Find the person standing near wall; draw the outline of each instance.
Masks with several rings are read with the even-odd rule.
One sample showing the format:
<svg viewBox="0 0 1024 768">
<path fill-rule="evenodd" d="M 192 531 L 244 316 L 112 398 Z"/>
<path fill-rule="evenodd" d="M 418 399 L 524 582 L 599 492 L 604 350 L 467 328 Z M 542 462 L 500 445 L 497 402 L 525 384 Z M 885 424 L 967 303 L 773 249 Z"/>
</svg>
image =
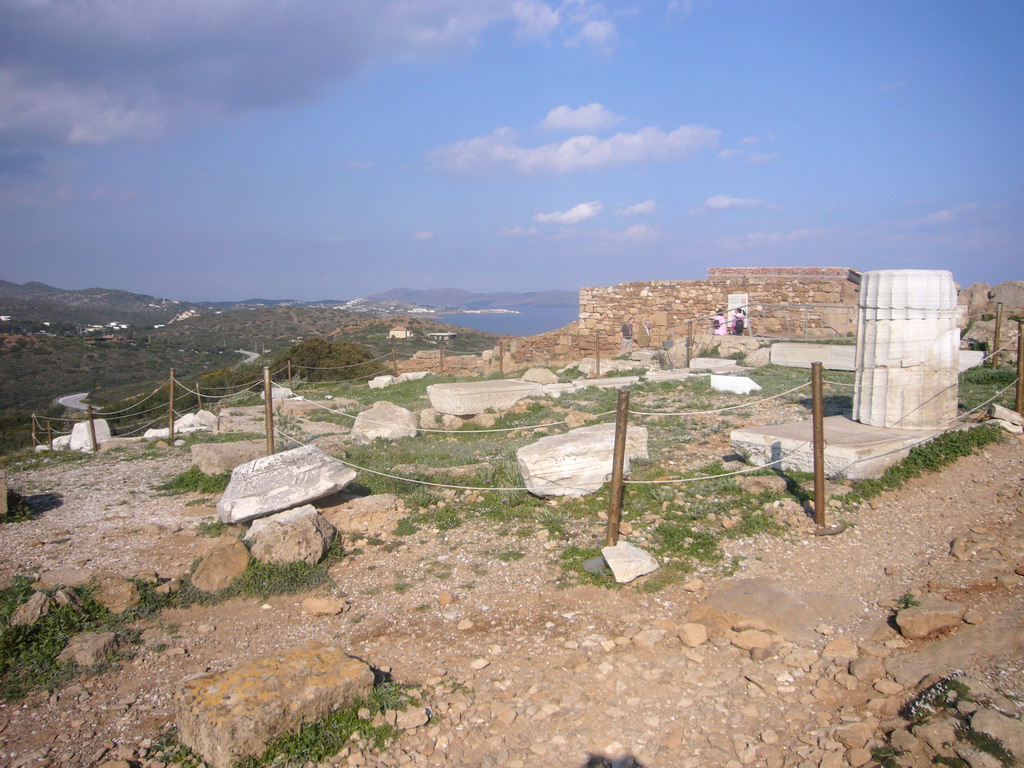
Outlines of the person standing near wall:
<svg viewBox="0 0 1024 768">
<path fill-rule="evenodd" d="M 723 310 L 719 309 L 712 318 L 711 321 L 712 330 L 714 335 L 728 335 L 728 322 Z"/>
<path fill-rule="evenodd" d="M 631 351 L 633 343 L 633 325 L 635 321 L 633 317 L 631 317 L 621 325 L 621 352 L 625 353 Z"/>
<path fill-rule="evenodd" d="M 733 335 L 743 336 L 746 325 L 746 315 L 743 308 L 737 308 L 731 322 L 731 331 Z"/>
<path fill-rule="evenodd" d="M 645 318 L 641 323 L 636 335 L 636 341 L 638 346 L 642 348 L 649 348 L 651 340 L 650 326 L 648 321 Z"/>
</svg>

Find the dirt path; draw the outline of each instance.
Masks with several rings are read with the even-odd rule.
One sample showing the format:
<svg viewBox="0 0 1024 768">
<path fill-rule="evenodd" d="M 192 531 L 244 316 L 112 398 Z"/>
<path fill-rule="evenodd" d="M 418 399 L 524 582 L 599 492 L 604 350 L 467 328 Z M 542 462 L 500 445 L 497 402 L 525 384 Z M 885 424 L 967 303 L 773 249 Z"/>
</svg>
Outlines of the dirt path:
<svg viewBox="0 0 1024 768">
<path fill-rule="evenodd" d="M 646 766 L 811 766 L 860 768 L 880 735 L 901 724 L 895 718 L 914 664 L 936 669 L 951 660 L 1009 693 L 1024 696 L 1019 640 L 1024 614 L 1024 579 L 1013 571 L 1024 563 L 1024 440 L 1011 435 L 1006 441 L 877 499 L 857 514 L 852 528 L 838 537 L 789 536 L 730 541 L 725 554 L 742 558 L 734 579 L 767 578 L 796 591 L 811 589 L 855 602 L 855 608 L 807 640 L 773 637 L 770 648 L 745 649 L 731 630 L 693 648 L 679 634 L 691 611 L 722 583 L 705 573 L 706 588 L 674 586 L 650 595 L 634 589 L 555 588 L 558 548 L 542 529 L 514 540 L 477 521 L 445 533 L 425 529 L 388 547 L 367 547 L 333 567 L 334 593 L 346 597 L 352 608 L 338 617 L 310 617 L 300 610 L 302 595 L 168 611 L 143 626 L 143 644 L 137 655 L 112 672 L 0 707 L 0 765 L 97 765 L 106 760 L 132 760 L 155 767 L 151 741 L 170 723 L 172 696 L 181 679 L 314 639 L 343 643 L 347 651 L 417 687 L 435 715 L 429 724 L 406 733 L 382 756 L 354 748 L 324 765 L 580 766 L 588 753 L 633 754 Z M 191 497 L 154 497 L 150 486 L 186 468 L 186 456 L 156 459 L 106 459 L 100 481 L 94 465 L 85 463 L 20 473 L 13 482 L 22 492 L 59 492 L 65 503 L 35 520 L 2 527 L 0 573 L 4 577 L 68 565 L 132 573 L 154 569 L 163 576 L 180 575 L 211 540 L 196 537 L 197 520 L 211 511 Z M 906 593 L 943 595 L 969 607 L 971 622 L 945 640 L 907 643 L 885 623 L 897 598 Z M 850 656 L 877 658 L 885 671 L 859 679 L 848 672 Z M 950 542 L 964 534 L 986 544 L 967 557 L 951 557 Z"/>
</svg>

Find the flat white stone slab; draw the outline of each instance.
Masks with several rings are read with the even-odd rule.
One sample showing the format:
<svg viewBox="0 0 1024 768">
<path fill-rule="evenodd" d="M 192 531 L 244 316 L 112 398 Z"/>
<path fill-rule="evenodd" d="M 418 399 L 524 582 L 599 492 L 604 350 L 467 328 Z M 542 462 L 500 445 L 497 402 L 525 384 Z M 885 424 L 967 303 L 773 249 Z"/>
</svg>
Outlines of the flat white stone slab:
<svg viewBox="0 0 1024 768">
<path fill-rule="evenodd" d="M 587 379 L 579 379 L 572 382 L 576 389 L 584 389 L 589 387 L 608 388 L 617 388 L 636 384 L 640 381 L 640 377 L 636 376 L 623 376 L 619 377 L 614 377 Z"/>
<path fill-rule="evenodd" d="M 985 358 L 985 352 L 978 350 L 967 350 L 961 349 L 959 352 L 959 363 L 958 370 L 961 372 L 982 365 Z"/>
<path fill-rule="evenodd" d="M 737 361 L 729 358 L 702 358 L 698 357 L 691 360 L 688 366 L 690 370 L 717 370 L 734 369 L 738 367 Z"/>
<path fill-rule="evenodd" d="M 646 373 L 645 378 L 649 381 L 655 382 L 666 381 L 675 381 L 684 380 L 688 378 L 701 376 L 707 374 L 699 374 L 687 369 L 672 369 L 668 370 L 651 370 Z"/>
<path fill-rule="evenodd" d="M 70 435 L 69 446 L 71 450 L 86 452 L 93 450 L 92 435 L 88 421 L 83 421 L 75 424 Z M 108 422 L 104 419 L 94 419 L 93 424 L 95 431 L 97 449 L 102 442 L 112 437 Z M 55 448 L 57 442 L 55 439 Z"/>
<path fill-rule="evenodd" d="M 555 383 L 543 385 L 543 393 L 548 396 L 559 398 L 563 393 L 575 391 L 578 387 L 573 383 Z"/>
<path fill-rule="evenodd" d="M 305 504 L 340 491 L 356 477 L 355 472 L 314 445 L 309 445 L 247 462 L 234 468 L 229 484 L 217 506 L 218 517 L 224 523 L 235 523 L 261 517 Z"/>
<path fill-rule="evenodd" d="M 829 416 L 824 419 L 823 426 L 826 445 L 824 455 L 826 476 L 833 478 L 845 477 L 853 480 L 878 477 L 890 466 L 905 458 L 913 446 L 934 438 L 942 432 L 923 430 L 906 430 L 871 426 L 858 423 L 845 416 Z M 752 465 L 760 465 L 785 457 L 777 466 L 783 469 L 813 472 L 812 421 L 734 430 L 731 434 L 732 447 L 736 451 L 748 456 Z"/>
<path fill-rule="evenodd" d="M 810 369 L 813 362 L 822 362 L 824 369 L 833 370 L 851 371 L 855 370 L 856 345 L 787 343 L 781 342 L 770 345 L 770 360 L 771 364 L 787 367 Z"/>
<path fill-rule="evenodd" d="M 734 376 L 711 374 L 710 379 L 711 386 L 715 391 L 744 395 L 762 390 L 761 386 L 748 377 L 744 376 Z"/>
<path fill-rule="evenodd" d="M 398 379 L 391 375 L 382 375 L 373 378 L 368 381 L 368 387 L 371 389 L 376 389 L 388 387 L 395 383 Z"/>
<path fill-rule="evenodd" d="M 517 451 L 517 462 L 528 490 L 536 496 L 581 496 L 596 492 L 611 476 L 615 428 L 615 424 L 602 424 L 572 430 L 563 434 L 544 437 Z M 647 445 L 648 432 L 646 427 L 630 425 L 627 429 L 624 474 L 630 474 L 630 459 L 647 459 Z"/>
<path fill-rule="evenodd" d="M 400 374 L 396 379 L 400 382 L 418 380 L 422 379 L 431 374 L 426 371 L 418 371 L 416 372 L 408 372 Z"/>
<path fill-rule="evenodd" d="M 607 546 L 601 549 L 604 558 L 618 583 L 628 583 L 659 568 L 657 561 L 649 554 L 643 550 L 628 543 L 620 541 L 614 546 Z"/>
<path fill-rule="evenodd" d="M 543 388 L 542 384 L 514 380 L 505 380 L 432 384 L 427 387 L 427 393 L 433 409 L 439 413 L 466 416 L 482 413 L 490 409 L 498 411 L 507 409 L 524 399 L 543 395 Z"/>
</svg>

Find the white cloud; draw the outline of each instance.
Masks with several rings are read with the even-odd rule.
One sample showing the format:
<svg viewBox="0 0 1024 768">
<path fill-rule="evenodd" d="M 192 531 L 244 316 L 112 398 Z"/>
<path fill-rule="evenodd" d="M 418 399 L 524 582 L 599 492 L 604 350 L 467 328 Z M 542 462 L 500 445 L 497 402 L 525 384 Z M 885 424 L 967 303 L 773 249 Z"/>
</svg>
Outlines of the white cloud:
<svg viewBox="0 0 1024 768">
<path fill-rule="evenodd" d="M 500 230 L 498 234 L 502 237 L 527 237 L 539 235 L 539 230 L 536 228 L 511 227 Z"/>
<path fill-rule="evenodd" d="M 713 196 L 707 199 L 699 206 L 689 211 L 689 215 L 701 215 L 710 211 L 716 211 L 743 208 L 751 208 L 762 207 L 766 205 L 765 201 L 759 199 L 749 198 L 740 198 L 725 194 Z"/>
<path fill-rule="evenodd" d="M 543 0 L 321 0 L 254 2 L 246 0 L 105 0 L 98 2 L 8 0 L 0 3 L 0 141 L 15 145 L 55 143 L 98 144 L 115 141 L 156 139 L 173 129 L 255 110 L 290 107 L 315 100 L 336 84 L 383 62 L 416 60 L 462 52 L 480 43 L 484 31 L 511 21 L 514 35 L 537 41 L 557 35 L 607 49 L 614 37 L 614 26 L 601 23 L 604 8 L 593 2 L 573 2 L 557 7 Z"/>
<path fill-rule="evenodd" d="M 753 166 L 760 166 L 768 164 L 775 161 L 778 157 L 778 153 L 759 153 L 746 150 L 731 148 L 727 148 L 718 152 L 716 156 L 720 159 L 727 160 L 740 159 Z M 757 144 L 761 141 L 756 137 L 747 137 L 741 140 L 741 144 L 748 146 L 752 146 Z"/>
<path fill-rule="evenodd" d="M 362 169 L 368 169 L 374 166 L 374 161 L 359 161 L 353 160 L 348 163 L 347 167 L 351 169 L 361 170 Z"/>
<path fill-rule="evenodd" d="M 745 160 L 749 165 L 758 166 L 766 165 L 773 162 L 777 159 L 778 155 L 777 153 L 758 153 L 750 152 L 746 154 Z"/>
<path fill-rule="evenodd" d="M 606 50 L 616 43 L 617 29 L 615 24 L 607 20 L 591 20 L 584 23 L 576 36 L 566 41 L 566 47 L 578 47 L 585 44 L 596 46 Z"/>
<path fill-rule="evenodd" d="M 956 208 L 941 210 L 932 213 L 919 219 L 909 222 L 907 226 L 916 227 L 930 227 L 946 225 L 963 218 L 964 214 L 977 208 L 977 204 L 973 203 L 965 203 Z"/>
<path fill-rule="evenodd" d="M 543 213 L 539 213 L 534 216 L 535 220 L 542 223 L 549 223 L 572 224 L 588 220 L 598 215 L 601 211 L 603 207 L 601 201 L 592 201 L 594 202 L 581 203 L 569 210 L 563 212 Z"/>
<path fill-rule="evenodd" d="M 653 161 L 667 162 L 687 159 L 702 149 L 714 149 L 721 131 L 696 125 L 683 125 L 668 134 L 655 127 L 644 128 L 635 133 L 619 133 L 604 140 L 591 135 L 574 136 L 562 142 L 531 148 L 518 146 L 516 133 L 511 128 L 500 128 L 488 136 L 460 141 L 433 151 L 427 160 L 436 167 L 453 174 L 482 174 L 500 172 L 527 174 L 566 174 L 582 170 L 592 170 Z"/>
<path fill-rule="evenodd" d="M 658 208 L 654 200 L 646 200 L 648 201 L 627 206 L 616 212 L 620 215 L 632 216 L 635 215 L 646 215 L 654 212 Z"/>
<path fill-rule="evenodd" d="M 430 231 L 421 231 L 419 232 L 413 233 L 412 238 L 418 241 L 424 241 L 432 239 L 434 237 L 434 233 Z"/>
<path fill-rule="evenodd" d="M 787 233 L 773 232 L 756 232 L 741 236 L 721 238 L 717 241 L 725 250 L 738 250 L 756 247 L 773 247 L 813 238 L 823 234 L 823 230 L 801 229 Z"/>
<path fill-rule="evenodd" d="M 540 126 L 547 130 L 588 131 L 597 131 L 612 127 L 624 119 L 613 113 L 598 103 L 592 103 L 574 109 L 564 105 L 551 109 Z"/>
<path fill-rule="evenodd" d="M 755 136 L 749 136 L 741 139 L 741 144 L 745 146 L 752 146 L 756 145 L 760 143 L 760 138 Z"/>
<path fill-rule="evenodd" d="M 652 242 L 657 239 L 661 232 L 660 228 L 655 225 L 645 223 L 630 226 L 623 230 L 615 232 L 611 231 L 602 231 L 597 235 L 609 242 L 630 243 L 643 243 Z"/>
</svg>

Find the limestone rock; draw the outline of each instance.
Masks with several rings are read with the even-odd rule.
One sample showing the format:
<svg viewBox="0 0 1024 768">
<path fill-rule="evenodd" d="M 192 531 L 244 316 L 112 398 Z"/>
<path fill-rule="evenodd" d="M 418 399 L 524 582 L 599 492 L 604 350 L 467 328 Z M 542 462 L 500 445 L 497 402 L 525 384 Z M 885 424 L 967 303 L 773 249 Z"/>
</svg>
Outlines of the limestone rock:
<svg viewBox="0 0 1024 768">
<path fill-rule="evenodd" d="M 501 411 L 506 410 L 525 398 L 540 396 L 544 390 L 541 384 L 516 380 L 486 381 L 434 384 L 427 386 L 427 393 L 433 409 L 439 413 L 446 414 L 468 416 L 489 411 Z"/>
<path fill-rule="evenodd" d="M 54 601 L 43 592 L 35 591 L 27 601 L 19 606 L 12 614 L 10 618 L 10 626 L 31 626 L 47 615 L 53 607 Z"/>
<path fill-rule="evenodd" d="M 208 475 L 215 475 L 231 471 L 240 465 L 249 462 L 266 455 L 266 440 L 253 440 L 224 443 L 198 443 L 191 446 L 190 450 L 193 464 L 201 471 Z"/>
<path fill-rule="evenodd" d="M 115 573 L 104 571 L 95 573 L 90 581 L 90 585 L 94 592 L 95 599 L 112 613 L 120 614 L 138 605 L 141 599 L 137 585 Z"/>
<path fill-rule="evenodd" d="M 625 542 L 621 541 L 614 546 L 607 546 L 601 549 L 604 558 L 618 583 L 628 583 L 644 575 L 651 573 L 659 567 L 657 561 L 650 555 L 641 549 Z"/>
<path fill-rule="evenodd" d="M 841 624 L 845 618 L 860 615 L 860 609 L 856 602 L 838 595 L 812 591 L 797 591 L 768 577 L 725 582 L 691 612 L 690 620 L 705 624 L 713 634 L 720 634 L 737 626 L 758 627 L 776 632 L 788 640 L 813 641 L 818 638 L 813 628 L 822 623 Z"/>
<path fill-rule="evenodd" d="M 308 513 L 283 520 L 276 516 L 277 520 L 266 523 L 253 537 L 252 556 L 263 562 L 282 563 L 301 561 L 310 564 L 316 564 L 325 556 L 336 534 L 335 528 L 311 506 L 307 506 Z"/>
<path fill-rule="evenodd" d="M 440 429 L 440 423 L 438 419 L 439 414 L 432 408 L 427 408 L 420 411 L 419 416 L 419 427 L 422 429 Z"/>
<path fill-rule="evenodd" d="M 251 558 L 248 549 L 237 538 L 226 536 L 219 538 L 210 551 L 201 561 L 191 576 L 191 582 L 194 587 L 206 592 L 216 592 L 228 586 L 243 574 Z"/>
<path fill-rule="evenodd" d="M 1024 426 L 1024 417 L 1017 413 L 1017 412 L 994 403 L 990 404 L 990 414 L 991 418 L 1005 421 L 1017 426 Z"/>
<path fill-rule="evenodd" d="M 877 680 L 885 676 L 885 671 L 881 661 L 876 658 L 868 657 L 854 658 L 849 664 L 849 673 L 860 681 L 865 682 L 869 682 Z"/>
<path fill-rule="evenodd" d="M 639 631 L 632 639 L 633 644 L 644 650 L 653 650 L 662 643 L 668 634 L 667 629 L 654 628 Z"/>
<path fill-rule="evenodd" d="M 422 379 L 431 374 L 429 371 L 416 371 L 414 372 L 409 372 L 401 373 L 397 378 L 397 382 L 402 382 L 418 380 Z"/>
<path fill-rule="evenodd" d="M 75 424 L 71 433 L 69 446 L 70 450 L 88 452 L 93 451 L 92 434 L 87 420 Z M 93 419 L 96 438 L 96 448 L 98 449 L 100 443 L 110 439 L 112 435 L 108 422 L 104 419 Z"/>
<path fill-rule="evenodd" d="M 57 662 L 72 662 L 81 666 L 92 666 L 105 662 L 108 656 L 116 647 L 116 635 L 112 632 L 103 633 L 85 632 L 72 637 L 57 658 Z"/>
<path fill-rule="evenodd" d="M 294 393 L 290 388 L 272 385 L 271 390 L 271 397 L 272 401 L 285 400 L 283 399 L 294 397 Z M 261 391 L 260 398 L 263 402 L 266 399 L 265 392 Z"/>
<path fill-rule="evenodd" d="M 732 644 L 743 650 L 749 650 L 757 648 L 763 649 L 768 648 L 772 645 L 772 639 L 770 633 L 759 630 L 749 629 L 738 632 L 731 640 Z"/>
<path fill-rule="evenodd" d="M 261 754 L 269 741 L 296 730 L 304 723 L 314 722 L 368 694 L 373 687 L 374 673 L 368 665 L 347 655 L 335 647 L 314 643 L 246 662 L 224 672 L 195 677 L 185 681 L 175 696 L 176 721 L 181 742 L 195 751 L 214 768 L 228 768 L 239 758 Z"/>
<path fill-rule="evenodd" d="M 524 373 L 520 378 L 524 381 L 537 383 L 542 385 L 549 384 L 553 384 L 558 382 L 558 376 L 548 369 L 539 367 L 535 368 L 531 368 Z"/>
<path fill-rule="evenodd" d="M 997 740 L 1019 760 L 1024 759 L 1024 723 L 1020 720 L 1009 717 L 989 708 L 981 708 L 972 715 L 970 724 L 973 731 L 983 734 Z"/>
<path fill-rule="evenodd" d="M 704 625 L 691 622 L 681 624 L 679 631 L 679 636 L 682 642 L 688 647 L 695 648 L 707 642 L 708 638 L 708 633 L 707 629 Z"/>
<path fill-rule="evenodd" d="M 721 375 L 711 374 L 710 379 L 711 388 L 716 391 L 744 395 L 750 394 L 754 392 L 761 391 L 762 387 L 748 377 L 744 376 Z"/>
<path fill-rule="evenodd" d="M 62 586 L 73 587 L 82 587 L 88 585 L 94 575 L 94 571 L 75 567 L 64 567 L 45 572 L 32 585 L 33 589 L 47 590 Z"/>
<path fill-rule="evenodd" d="M 382 375 L 371 379 L 367 382 L 370 389 L 375 389 L 384 388 L 396 383 L 397 379 L 392 375 Z"/>
<path fill-rule="evenodd" d="M 736 477 L 737 485 L 745 492 L 757 495 L 768 492 L 775 493 L 781 493 L 786 491 L 787 487 L 787 482 L 786 478 L 776 475 L 750 475 Z"/>
<path fill-rule="evenodd" d="M 393 530 L 398 521 L 407 514 L 402 500 L 394 494 L 375 494 L 370 496 L 353 499 L 337 506 L 323 509 L 322 513 L 327 520 L 339 530 L 364 532 L 377 535 Z"/>
<path fill-rule="evenodd" d="M 337 460 L 328 456 L 318 447 L 310 445 L 254 460 L 235 468 L 228 486 L 216 509 L 221 522 L 236 523 L 264 516 L 308 503 L 340 491 L 356 477 L 356 473 Z"/>
<path fill-rule="evenodd" d="M 611 477 L 615 424 L 603 424 L 572 430 L 564 434 L 545 437 L 516 451 L 517 461 L 526 485 L 535 496 L 581 496 L 595 492 Z M 627 430 L 624 475 L 629 475 L 631 459 L 647 459 L 647 427 L 629 426 Z"/>
<path fill-rule="evenodd" d="M 920 600 L 920 605 L 903 609 L 897 613 L 895 620 L 903 636 L 909 639 L 921 639 L 940 632 L 959 626 L 962 621 L 966 608 L 934 596 L 926 596 Z"/>
<path fill-rule="evenodd" d="M 310 597 L 303 600 L 301 604 L 301 609 L 305 612 L 315 616 L 332 616 L 341 614 L 346 610 L 347 606 L 344 600 L 333 598 Z"/>
<path fill-rule="evenodd" d="M 417 419 L 408 409 L 389 403 L 378 403 L 373 407 L 358 414 L 352 427 L 350 438 L 354 444 L 366 445 L 378 438 L 392 441 L 417 435 Z"/>
</svg>

